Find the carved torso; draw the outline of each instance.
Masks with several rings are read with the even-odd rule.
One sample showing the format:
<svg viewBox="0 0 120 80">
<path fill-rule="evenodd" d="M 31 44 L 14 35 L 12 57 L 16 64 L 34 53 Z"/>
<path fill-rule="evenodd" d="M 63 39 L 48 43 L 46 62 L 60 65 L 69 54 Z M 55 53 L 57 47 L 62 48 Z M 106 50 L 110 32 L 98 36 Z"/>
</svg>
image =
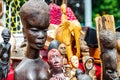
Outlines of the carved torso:
<svg viewBox="0 0 120 80">
<path fill-rule="evenodd" d="M 16 80 L 49 80 L 49 68 L 48 64 L 42 61 L 43 60 L 39 58 L 34 60 L 26 58 L 24 58 L 21 63 L 17 66 L 15 70 L 15 76 L 16 74 L 15 79 Z"/>
<path fill-rule="evenodd" d="M 9 43 L 5 44 L 4 42 L 0 44 L 1 50 L 0 54 L 1 52 L 0 57 L 2 62 L 8 62 L 10 58 L 10 51 L 11 45 Z"/>
</svg>

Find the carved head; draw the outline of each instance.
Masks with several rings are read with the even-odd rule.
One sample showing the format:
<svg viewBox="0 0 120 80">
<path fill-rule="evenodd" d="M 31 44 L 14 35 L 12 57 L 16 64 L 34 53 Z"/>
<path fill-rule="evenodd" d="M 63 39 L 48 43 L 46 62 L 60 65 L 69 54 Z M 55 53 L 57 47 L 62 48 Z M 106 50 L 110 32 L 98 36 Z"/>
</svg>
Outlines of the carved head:
<svg viewBox="0 0 120 80">
<path fill-rule="evenodd" d="M 65 55 L 66 53 L 66 45 L 62 43 L 61 43 L 58 48 L 58 49 L 62 55 Z"/>
<path fill-rule="evenodd" d="M 79 60 L 77 56 L 71 56 L 70 60 L 72 65 L 74 68 L 78 68 L 79 64 Z"/>
<path fill-rule="evenodd" d="M 22 5 L 24 6 L 21 7 L 20 14 L 21 19 L 23 26 L 23 31 L 26 38 L 28 42 L 28 46 L 29 46 L 35 49 L 40 50 L 38 49 L 43 49 L 47 36 L 47 31 L 49 24 L 49 6 L 46 4 L 48 3 L 46 3 L 41 0 L 31 0 L 29 1 Z"/>
<path fill-rule="evenodd" d="M 62 59 L 62 57 L 60 53 L 57 49 L 51 49 L 48 53 L 48 62 L 50 65 L 51 69 L 55 70 L 56 71 L 61 70 L 63 66 Z"/>
<path fill-rule="evenodd" d="M 50 51 L 52 49 L 58 49 L 60 44 L 61 43 L 57 40 L 52 40 L 49 45 L 48 47 L 48 51 Z"/>
<path fill-rule="evenodd" d="M 11 35 L 11 33 L 9 29 L 4 29 L 2 30 L 2 34 L 1 34 L 3 39 L 5 43 L 8 43 L 10 39 Z"/>
<path fill-rule="evenodd" d="M 100 36 L 100 41 L 103 46 L 107 48 L 115 48 L 116 46 L 116 36 L 114 31 L 110 30 L 102 30 L 101 29 L 100 34 L 99 38 Z"/>
</svg>

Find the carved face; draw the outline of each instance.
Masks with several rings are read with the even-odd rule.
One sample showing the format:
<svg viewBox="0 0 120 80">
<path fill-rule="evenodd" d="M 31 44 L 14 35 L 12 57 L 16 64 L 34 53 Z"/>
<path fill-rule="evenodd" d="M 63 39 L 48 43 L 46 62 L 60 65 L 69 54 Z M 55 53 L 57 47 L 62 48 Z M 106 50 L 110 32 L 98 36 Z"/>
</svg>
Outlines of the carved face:
<svg viewBox="0 0 120 80">
<path fill-rule="evenodd" d="M 59 45 L 58 51 L 59 50 L 62 55 L 65 55 L 66 53 L 66 45 L 62 43 Z"/>
<path fill-rule="evenodd" d="M 77 56 L 72 56 L 71 59 L 71 63 L 74 68 L 78 68 L 79 65 L 79 61 Z"/>
<path fill-rule="evenodd" d="M 63 65 L 62 61 L 62 57 L 60 53 L 57 49 L 53 49 L 49 51 L 48 54 L 48 61 L 50 65 L 51 68 L 55 70 L 57 70 L 61 69 Z"/>
<path fill-rule="evenodd" d="M 10 39 L 11 35 L 9 30 L 5 29 L 2 31 L 2 35 L 4 42 L 8 43 Z"/>
<path fill-rule="evenodd" d="M 24 28 L 23 26 L 24 33 L 28 42 L 28 46 L 29 46 L 35 49 L 43 49 L 46 39 L 47 35 L 47 31 L 49 24 L 49 19 L 48 21 L 49 18 L 48 13 L 42 12 L 35 13 L 37 14 L 31 12 L 29 16 L 28 15 L 26 16 L 25 14 L 25 17 L 22 21 Z"/>
<path fill-rule="evenodd" d="M 106 68 L 106 73 L 109 80 L 119 80 L 118 77 L 117 70 L 107 69 Z"/>
</svg>

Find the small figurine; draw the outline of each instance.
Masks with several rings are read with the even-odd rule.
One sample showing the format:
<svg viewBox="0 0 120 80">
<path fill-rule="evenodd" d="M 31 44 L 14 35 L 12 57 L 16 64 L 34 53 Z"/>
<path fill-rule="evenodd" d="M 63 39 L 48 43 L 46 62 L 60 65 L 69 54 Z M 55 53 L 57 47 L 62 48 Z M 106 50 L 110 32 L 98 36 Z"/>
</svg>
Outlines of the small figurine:
<svg viewBox="0 0 120 80">
<path fill-rule="evenodd" d="M 23 4 L 22 8 L 21 6 L 20 15 L 23 26 L 23 31 L 25 35 L 27 42 L 27 48 L 26 52 L 25 57 L 15 69 L 14 79 L 17 80 L 49 80 L 50 76 L 49 67 L 49 65 L 40 58 L 42 57 L 39 57 L 39 51 L 42 50 L 43 50 L 45 42 L 47 38 L 47 31 L 49 24 L 49 7 L 46 3 L 41 0 L 30 0 Z"/>
<path fill-rule="evenodd" d="M 75 56 L 72 56 L 70 60 L 71 62 L 72 67 L 71 74 L 72 75 L 71 79 L 76 80 L 75 74 L 76 76 L 76 70 L 77 70 L 79 65 L 79 61 L 78 57 L 74 55 Z"/>
<path fill-rule="evenodd" d="M 0 43 L 0 80 L 2 80 L 3 77 L 4 79 L 5 80 L 7 79 L 7 77 L 10 67 L 10 60 L 11 50 L 10 52 L 11 48 L 11 44 L 9 43 L 8 43 L 10 39 L 11 35 L 11 33 L 9 29 L 3 29 L 2 34 L 1 34 L 4 41 L 5 42 Z"/>
<path fill-rule="evenodd" d="M 48 62 L 50 66 L 51 71 L 50 69 L 51 72 L 51 76 L 50 80 L 67 80 L 65 78 L 67 77 L 64 76 L 63 69 L 62 57 L 60 53 L 57 49 L 51 49 L 48 53 Z"/>
<path fill-rule="evenodd" d="M 85 74 L 79 69 L 78 70 L 77 68 L 76 73 L 77 80 L 92 80 L 92 79 L 89 75 Z"/>
<path fill-rule="evenodd" d="M 65 72 L 64 73 L 65 77 L 66 77 L 70 80 L 72 76 L 71 73 L 71 67 L 68 63 L 67 65 L 64 65 L 64 68 Z"/>
<path fill-rule="evenodd" d="M 103 73 L 102 79 L 105 80 L 119 80 L 117 72 L 117 58 L 116 43 L 116 37 L 115 33 L 111 30 L 101 30 L 99 35 L 101 36 L 99 36 L 100 40 L 101 52 L 100 58 L 101 56 Z"/>
<path fill-rule="evenodd" d="M 66 45 L 63 43 L 61 43 L 58 48 L 58 49 L 60 52 L 63 58 L 63 65 L 69 64 L 68 63 L 66 50 Z"/>
</svg>

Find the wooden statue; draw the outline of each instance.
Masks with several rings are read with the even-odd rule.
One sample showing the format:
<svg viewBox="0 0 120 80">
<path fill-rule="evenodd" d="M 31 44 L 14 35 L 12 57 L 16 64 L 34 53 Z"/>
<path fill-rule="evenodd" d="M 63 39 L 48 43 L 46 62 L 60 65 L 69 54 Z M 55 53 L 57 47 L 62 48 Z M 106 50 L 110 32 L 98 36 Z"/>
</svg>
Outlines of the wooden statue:
<svg viewBox="0 0 120 80">
<path fill-rule="evenodd" d="M 90 55 L 89 51 L 89 47 L 87 45 L 86 41 L 84 39 L 84 35 L 81 35 L 81 41 L 80 45 L 81 49 L 80 47 L 82 56 L 82 60 L 84 67 L 85 71 L 89 76 L 90 74 L 90 77 L 94 80 L 96 80 L 96 74 L 95 76 L 96 70 L 96 69 L 94 65 L 94 60 Z"/>
<path fill-rule="evenodd" d="M 117 44 L 116 42 L 117 54 L 118 64 L 117 65 L 119 78 L 120 76 L 120 32 L 116 32 L 116 36 Z"/>
<path fill-rule="evenodd" d="M 98 41 L 99 45 L 98 45 L 100 49 L 101 53 L 100 56 L 102 63 L 102 80 L 119 80 L 117 72 L 117 59 L 116 44 L 116 35 L 115 31 L 114 18 L 112 15 L 105 15 L 101 17 L 97 17 L 96 19 L 97 27 L 97 33 Z"/>
<path fill-rule="evenodd" d="M 81 28 L 80 23 L 76 20 L 70 21 L 67 19 L 66 12 L 66 3 L 65 2 L 67 1 L 63 0 L 63 2 L 61 6 L 62 15 L 61 18 L 61 23 L 58 28 L 57 27 L 55 39 L 59 40 L 60 42 L 65 44 L 66 45 L 66 49 L 68 61 L 70 61 L 70 57 L 73 56 L 72 47 L 74 46 L 72 45 L 73 39 L 75 39 L 76 45 L 76 51 L 78 51 L 74 54 L 80 58 L 80 40 L 79 42 L 81 32 Z"/>
<path fill-rule="evenodd" d="M 64 69 L 65 71 L 64 74 L 66 78 L 67 76 L 68 80 L 70 80 L 72 76 L 71 73 L 71 67 L 68 63 L 67 65 L 64 65 Z"/>
<path fill-rule="evenodd" d="M 96 73 L 96 67 L 94 65 L 94 59 L 93 58 L 89 56 L 85 56 L 84 58 L 83 56 L 83 62 L 85 70 L 85 73 L 89 75 L 92 79 L 93 80 L 97 80 Z"/>
<path fill-rule="evenodd" d="M 72 67 L 71 74 L 72 75 L 71 79 L 73 80 L 77 80 L 75 76 L 76 74 L 76 70 L 77 70 L 79 65 L 79 61 L 78 57 L 74 55 L 74 56 L 71 57 L 71 63 Z"/>
<path fill-rule="evenodd" d="M 69 64 L 68 63 L 68 61 L 66 55 L 67 55 L 66 50 L 66 45 L 62 43 L 61 43 L 58 48 L 58 49 L 60 52 L 63 58 L 63 65 Z"/>
<path fill-rule="evenodd" d="M 63 69 L 62 57 L 60 53 L 57 49 L 51 49 L 48 53 L 48 62 L 50 66 L 51 71 L 50 69 L 51 72 L 51 76 L 50 80 L 66 80 L 64 75 L 63 71 L 62 67 Z"/>
<path fill-rule="evenodd" d="M 7 76 L 10 69 L 10 59 L 11 51 L 10 53 L 11 45 L 12 44 L 8 43 L 10 39 L 11 35 L 11 33 L 9 29 L 5 29 L 1 32 L 3 33 L 1 34 L 4 41 L 5 42 L 1 42 L 0 45 L 0 80 L 2 80 L 3 77 L 5 79 L 3 80 L 7 80 Z"/>
<path fill-rule="evenodd" d="M 41 0 L 30 0 L 23 4 L 22 8 L 21 6 L 20 15 L 23 26 L 23 31 L 25 35 L 27 42 L 27 48 L 26 52 L 25 57 L 15 69 L 15 80 L 49 80 L 50 76 L 49 71 L 49 65 L 40 58 L 42 57 L 39 57 L 39 50 L 41 50 L 45 47 L 44 46 L 47 36 L 47 31 L 49 24 L 49 7 L 46 3 Z"/>
</svg>

